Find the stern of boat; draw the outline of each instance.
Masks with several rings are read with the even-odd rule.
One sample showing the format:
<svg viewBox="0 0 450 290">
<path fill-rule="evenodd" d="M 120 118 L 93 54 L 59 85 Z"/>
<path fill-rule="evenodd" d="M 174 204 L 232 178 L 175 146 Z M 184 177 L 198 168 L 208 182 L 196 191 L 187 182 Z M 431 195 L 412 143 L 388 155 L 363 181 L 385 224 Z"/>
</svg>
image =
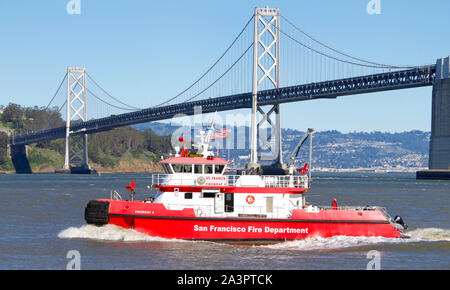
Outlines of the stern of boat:
<svg viewBox="0 0 450 290">
<path fill-rule="evenodd" d="M 110 204 L 108 201 L 94 200 L 90 200 L 85 208 L 85 212 L 84 216 L 87 223 L 88 224 L 92 224 L 97 226 L 101 226 L 108 223 L 109 219 L 108 217 Z"/>
</svg>

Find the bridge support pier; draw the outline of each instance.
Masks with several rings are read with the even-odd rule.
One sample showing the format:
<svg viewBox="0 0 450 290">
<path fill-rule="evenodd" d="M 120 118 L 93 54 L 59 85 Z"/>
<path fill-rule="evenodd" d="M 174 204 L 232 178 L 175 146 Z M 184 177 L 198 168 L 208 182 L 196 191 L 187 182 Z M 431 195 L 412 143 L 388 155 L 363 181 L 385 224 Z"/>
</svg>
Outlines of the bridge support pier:
<svg viewBox="0 0 450 290">
<path fill-rule="evenodd" d="M 28 174 L 32 173 L 32 172 L 26 153 L 27 153 L 26 146 L 27 145 L 11 145 L 10 148 L 10 152 L 12 161 L 16 171 L 16 173 L 24 173 Z"/>
<path fill-rule="evenodd" d="M 438 59 L 436 66 L 436 77 L 434 85 L 433 83 L 432 102 L 432 118 L 431 133 L 429 155 L 429 170 L 417 172 L 417 179 L 450 179 L 450 61 L 448 56 L 447 58 Z"/>
</svg>

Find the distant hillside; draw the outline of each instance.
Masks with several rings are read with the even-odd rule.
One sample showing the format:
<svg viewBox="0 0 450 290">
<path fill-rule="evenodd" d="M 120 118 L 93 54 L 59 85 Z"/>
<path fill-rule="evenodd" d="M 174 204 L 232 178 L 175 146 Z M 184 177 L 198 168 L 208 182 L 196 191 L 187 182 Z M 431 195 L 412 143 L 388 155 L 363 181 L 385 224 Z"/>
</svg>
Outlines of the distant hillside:
<svg viewBox="0 0 450 290">
<path fill-rule="evenodd" d="M 409 169 L 427 167 L 428 163 L 428 156 L 430 132 L 414 131 L 395 133 L 371 132 L 372 133 L 362 132 L 343 133 L 336 131 L 318 131 L 313 134 L 313 161 L 314 167 L 340 169 L 372 168 L 405 170 Z M 282 129 L 283 147 L 283 155 L 286 160 L 305 132 L 291 129 Z M 224 150 L 218 150 L 220 155 L 230 159 L 240 168 L 248 162 L 249 149 L 238 149 Z M 133 126 L 139 130 L 150 129 L 156 133 L 169 134 L 173 133 L 178 127 L 158 122 L 137 125 Z M 245 128 L 234 129 L 230 136 L 234 141 L 234 147 L 237 148 L 237 142 L 242 142 L 245 133 L 245 148 L 248 148 L 249 128 Z M 300 153 L 299 163 L 306 162 L 308 153 L 307 143 Z"/>
<path fill-rule="evenodd" d="M 374 132 L 370 133 L 362 132 L 356 132 L 344 134 L 337 131 L 324 131 L 314 133 L 313 138 L 313 162 L 316 167 L 333 168 L 339 169 L 344 168 L 393 168 L 402 169 L 409 168 L 426 167 L 428 163 L 428 156 L 430 132 L 413 131 L 398 133 L 390 133 Z M 283 130 L 283 151 L 287 153 L 291 151 L 303 133 L 293 130 Z M 301 156 L 306 157 L 306 149 Z"/>
<path fill-rule="evenodd" d="M 179 126 L 174 126 L 169 124 L 158 122 L 155 122 L 151 123 L 146 123 L 134 125 L 130 126 L 140 131 L 150 130 L 156 134 L 160 136 L 167 136 L 172 135 L 172 134 L 175 130 L 179 128 Z"/>
</svg>

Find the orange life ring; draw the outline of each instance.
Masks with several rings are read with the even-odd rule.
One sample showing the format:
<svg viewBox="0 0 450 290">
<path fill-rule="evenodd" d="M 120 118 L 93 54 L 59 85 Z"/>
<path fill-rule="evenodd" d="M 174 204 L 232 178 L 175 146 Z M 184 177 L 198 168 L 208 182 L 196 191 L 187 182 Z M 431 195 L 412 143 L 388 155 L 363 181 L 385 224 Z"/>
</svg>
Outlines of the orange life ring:
<svg viewBox="0 0 450 290">
<path fill-rule="evenodd" d="M 251 195 L 248 195 L 246 199 L 246 201 L 249 205 L 254 203 L 255 199 L 255 197 Z"/>
</svg>

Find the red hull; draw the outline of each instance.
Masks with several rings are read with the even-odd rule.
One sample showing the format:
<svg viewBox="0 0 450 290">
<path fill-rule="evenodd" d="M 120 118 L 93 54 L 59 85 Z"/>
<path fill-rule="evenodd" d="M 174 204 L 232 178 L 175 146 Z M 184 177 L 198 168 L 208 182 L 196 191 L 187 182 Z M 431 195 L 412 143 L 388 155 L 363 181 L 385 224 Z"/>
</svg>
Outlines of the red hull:
<svg viewBox="0 0 450 290">
<path fill-rule="evenodd" d="M 207 217 L 196 217 L 193 209 L 175 210 L 167 210 L 163 204 L 109 200 L 100 200 L 109 202 L 108 223 L 127 228 L 132 228 L 137 231 L 153 236 L 171 239 L 228 241 L 256 241 L 274 242 L 288 240 L 302 239 L 315 237 L 350 236 L 376 236 L 392 238 L 401 237 L 401 232 L 393 227 L 382 213 L 378 210 L 322 210 L 318 213 L 308 213 L 301 210 L 294 210 L 291 217 L 287 219 L 278 219 L 239 217 L 223 217 L 219 218 Z"/>
</svg>

